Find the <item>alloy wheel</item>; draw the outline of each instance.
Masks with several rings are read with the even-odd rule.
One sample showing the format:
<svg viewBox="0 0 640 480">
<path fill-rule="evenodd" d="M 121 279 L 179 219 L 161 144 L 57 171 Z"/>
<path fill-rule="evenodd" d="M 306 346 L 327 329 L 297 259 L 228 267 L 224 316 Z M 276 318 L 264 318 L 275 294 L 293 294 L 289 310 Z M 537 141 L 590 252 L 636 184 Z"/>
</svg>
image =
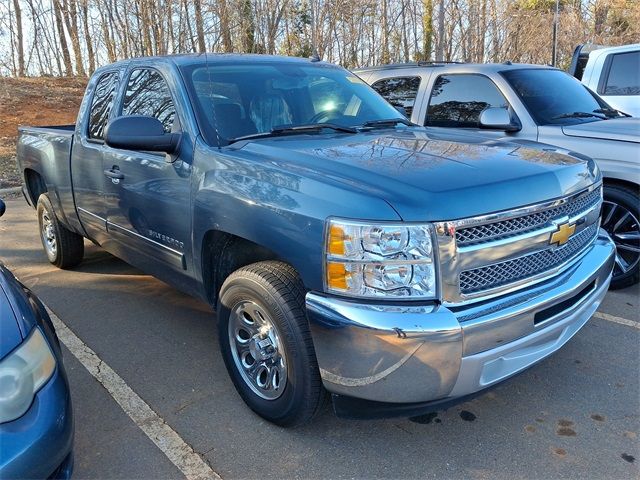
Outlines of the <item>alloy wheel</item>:
<svg viewBox="0 0 640 480">
<path fill-rule="evenodd" d="M 287 380 L 287 366 L 285 353 L 277 328 L 266 311 L 256 303 L 251 301 L 242 301 L 232 309 L 228 326 L 229 341 L 234 362 L 244 381 L 255 394 L 266 400 L 275 400 L 281 396 L 285 388 Z"/>
<path fill-rule="evenodd" d="M 637 265 L 640 260 L 640 223 L 633 213 L 620 204 L 605 200 L 602 209 L 602 226 L 610 235 L 616 245 L 616 254 L 614 270 L 613 274 L 614 278 L 624 275 L 630 271 Z"/>
</svg>

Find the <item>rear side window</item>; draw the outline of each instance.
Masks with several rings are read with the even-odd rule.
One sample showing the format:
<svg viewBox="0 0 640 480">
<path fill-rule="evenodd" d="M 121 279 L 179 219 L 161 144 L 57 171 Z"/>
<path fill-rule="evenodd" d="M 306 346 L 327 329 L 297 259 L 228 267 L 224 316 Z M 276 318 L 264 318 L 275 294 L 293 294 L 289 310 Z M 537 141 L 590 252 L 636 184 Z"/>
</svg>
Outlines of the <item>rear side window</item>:
<svg viewBox="0 0 640 480">
<path fill-rule="evenodd" d="M 162 76 L 157 71 L 150 69 L 135 69 L 130 75 L 123 103 L 122 116 L 135 115 L 139 115 L 150 116 L 158 119 L 163 125 L 165 132 L 171 132 L 176 112 L 173 101 L 166 83 Z"/>
<path fill-rule="evenodd" d="M 88 138 L 98 140 L 103 140 L 104 130 L 107 124 L 111 110 L 113 106 L 119 80 L 117 72 L 105 73 L 98 81 L 93 97 L 90 110 L 90 114 L 88 130 Z"/>
<path fill-rule="evenodd" d="M 402 107 L 406 111 L 407 117 L 411 117 L 412 112 L 420 84 L 420 77 L 397 77 L 380 80 L 372 84 L 372 87 L 392 105 L 395 107 Z"/>
<path fill-rule="evenodd" d="M 611 63 L 606 83 L 603 94 L 617 96 L 636 95 L 640 95 L 640 52 L 630 52 L 612 55 Z"/>
<path fill-rule="evenodd" d="M 479 120 L 481 112 L 488 107 L 508 107 L 508 103 L 494 83 L 487 76 L 473 74 L 440 75 L 436 80 L 432 91 L 425 122 L 426 126 L 461 128 L 480 128 Z"/>
</svg>

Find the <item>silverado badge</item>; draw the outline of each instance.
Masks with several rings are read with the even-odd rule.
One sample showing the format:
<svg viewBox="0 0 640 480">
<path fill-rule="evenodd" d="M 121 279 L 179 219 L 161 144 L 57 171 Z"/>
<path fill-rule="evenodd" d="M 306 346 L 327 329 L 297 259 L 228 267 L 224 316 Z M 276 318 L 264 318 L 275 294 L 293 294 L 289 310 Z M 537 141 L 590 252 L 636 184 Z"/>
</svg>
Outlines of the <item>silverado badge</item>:
<svg viewBox="0 0 640 480">
<path fill-rule="evenodd" d="M 549 244 L 557 244 L 558 246 L 566 244 L 570 238 L 574 233 L 576 228 L 576 224 L 571 224 L 567 222 L 562 224 L 558 225 L 558 230 L 552 233 Z"/>
</svg>

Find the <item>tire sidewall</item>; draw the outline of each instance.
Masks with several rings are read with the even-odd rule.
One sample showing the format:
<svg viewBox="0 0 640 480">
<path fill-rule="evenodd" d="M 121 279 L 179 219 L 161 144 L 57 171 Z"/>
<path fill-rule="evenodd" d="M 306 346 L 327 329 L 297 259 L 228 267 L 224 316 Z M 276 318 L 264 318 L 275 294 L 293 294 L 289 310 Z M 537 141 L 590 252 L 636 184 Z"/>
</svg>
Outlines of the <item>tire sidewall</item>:
<svg viewBox="0 0 640 480">
<path fill-rule="evenodd" d="M 640 219 L 640 207 L 638 204 L 638 197 L 631 191 L 613 186 L 605 186 L 603 193 L 603 200 L 620 205 L 635 215 L 636 219 Z M 624 288 L 631 285 L 637 281 L 640 268 L 640 263 L 626 273 L 613 278 L 611 286 L 612 289 Z M 614 238 L 611 239 L 615 242 Z"/>
<path fill-rule="evenodd" d="M 59 263 L 61 252 L 61 239 L 58 221 L 50 202 L 46 194 L 41 194 L 37 203 L 37 213 L 40 239 L 45 253 L 50 263 L 55 264 Z M 43 225 L 42 214 L 45 210 L 51 220 L 55 238 L 56 240 L 56 252 L 55 256 L 52 256 L 46 246 L 43 236 Z"/>
<path fill-rule="evenodd" d="M 224 285 L 220 293 L 217 311 L 219 340 L 225 364 L 232 380 L 241 397 L 253 411 L 275 423 L 290 423 L 286 420 L 295 415 L 296 406 L 302 403 L 310 383 L 305 373 L 309 367 L 305 363 L 305 355 L 300 355 L 296 346 L 304 344 L 296 326 L 294 313 L 260 282 L 244 277 L 238 277 Z M 287 366 L 287 383 L 281 396 L 273 400 L 263 399 L 253 392 L 244 380 L 233 359 L 228 331 L 231 310 L 244 299 L 253 301 L 266 311 L 277 328 L 279 337 L 285 351 Z"/>
</svg>

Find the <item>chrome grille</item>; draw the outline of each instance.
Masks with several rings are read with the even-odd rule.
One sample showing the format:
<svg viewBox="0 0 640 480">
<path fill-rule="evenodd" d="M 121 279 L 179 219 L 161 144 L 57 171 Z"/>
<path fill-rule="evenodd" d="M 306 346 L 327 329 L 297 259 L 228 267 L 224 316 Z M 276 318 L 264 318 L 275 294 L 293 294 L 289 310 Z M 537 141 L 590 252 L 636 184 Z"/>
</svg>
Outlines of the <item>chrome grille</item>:
<svg viewBox="0 0 640 480">
<path fill-rule="evenodd" d="M 571 238 L 563 247 L 541 251 L 511 260 L 462 272 L 459 277 L 461 294 L 470 294 L 499 287 L 531 277 L 552 269 L 561 265 L 573 257 L 590 243 L 595 237 L 599 228 L 597 224 L 593 224 Z M 560 213 L 555 215 L 564 215 Z"/>
<path fill-rule="evenodd" d="M 462 228 L 456 231 L 456 242 L 459 247 L 475 245 L 503 239 L 543 228 L 550 220 L 566 216 L 571 218 L 584 212 L 596 205 L 601 199 L 601 187 L 590 192 L 580 194 L 557 206 L 527 215 L 492 223 Z"/>
</svg>

